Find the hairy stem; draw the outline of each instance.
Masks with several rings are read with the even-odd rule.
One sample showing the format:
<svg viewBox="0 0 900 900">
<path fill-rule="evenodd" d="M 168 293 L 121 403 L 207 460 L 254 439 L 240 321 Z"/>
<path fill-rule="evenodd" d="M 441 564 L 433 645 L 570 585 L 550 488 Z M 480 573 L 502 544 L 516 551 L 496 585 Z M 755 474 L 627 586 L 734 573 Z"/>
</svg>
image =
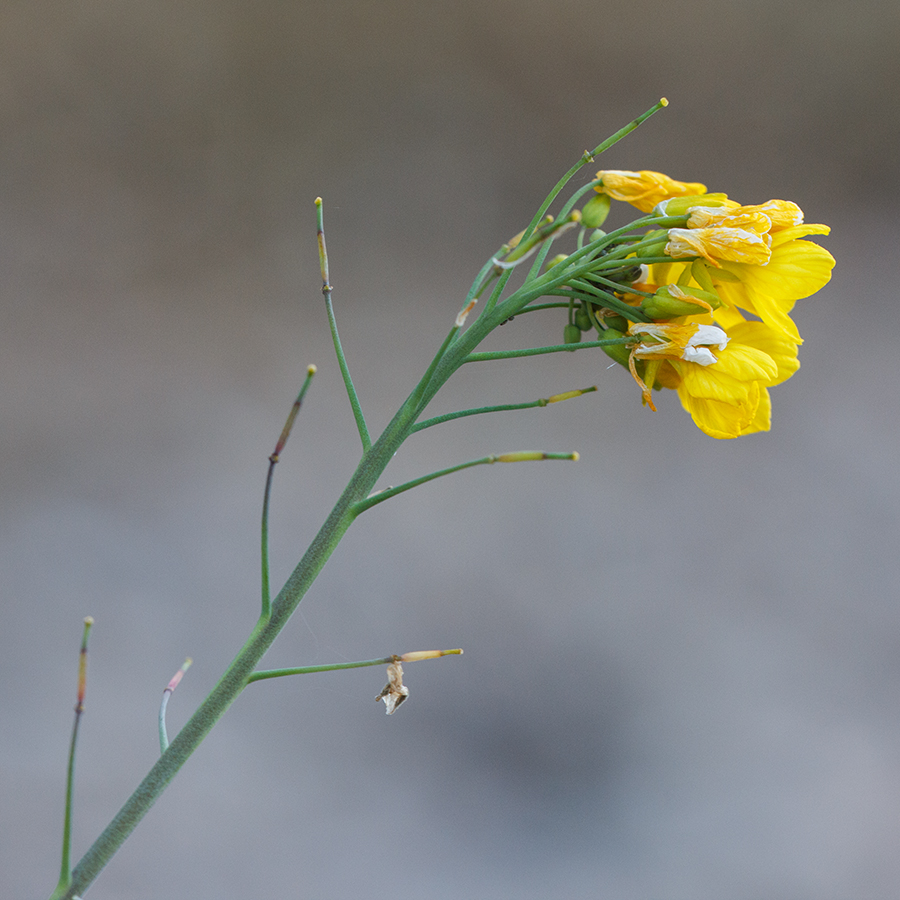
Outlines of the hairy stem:
<svg viewBox="0 0 900 900">
<path fill-rule="evenodd" d="M 273 600 L 269 617 L 258 621 L 246 642 L 214 688 L 174 739 L 131 796 L 73 870 L 68 888 L 59 900 L 67 900 L 83 894 L 148 811 L 182 766 L 245 687 L 257 664 L 286 624 L 356 516 L 352 505 L 367 496 L 399 446 L 409 434 L 415 418 L 415 405 L 407 401 L 378 440 L 363 457 L 357 469 L 337 503 L 283 588 Z"/>
</svg>

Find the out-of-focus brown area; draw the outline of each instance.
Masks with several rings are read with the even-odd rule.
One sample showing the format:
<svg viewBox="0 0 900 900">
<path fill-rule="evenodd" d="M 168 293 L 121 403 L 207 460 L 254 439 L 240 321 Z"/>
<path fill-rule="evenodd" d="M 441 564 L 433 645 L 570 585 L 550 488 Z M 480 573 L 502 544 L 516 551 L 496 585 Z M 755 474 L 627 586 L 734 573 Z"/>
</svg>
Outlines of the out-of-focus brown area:
<svg viewBox="0 0 900 900">
<path fill-rule="evenodd" d="M 895 898 L 900 887 L 900 631 L 895 363 L 900 8 L 895 2 L 492 2 L 80 2 L 31 1 L 0 10 L 0 568 L 3 592 L 0 883 L 5 897 L 48 895 L 56 881 L 65 770 L 82 617 L 96 618 L 77 772 L 74 857 L 86 849 L 156 758 L 160 693 L 187 654 L 195 661 L 168 707 L 174 733 L 239 648 L 258 611 L 258 523 L 267 460 L 309 362 L 320 368 L 276 477 L 272 521 L 273 583 L 282 584 L 357 462 L 358 442 L 330 344 L 319 288 L 313 198 L 324 196 L 334 296 L 345 346 L 373 432 L 385 423 L 431 358 L 481 263 L 525 223 L 556 178 L 587 149 L 666 95 L 671 105 L 610 152 L 597 167 L 658 169 L 750 202 L 790 198 L 834 233 L 822 241 L 839 260 L 831 285 L 795 309 L 804 344 L 799 375 L 774 391 L 774 430 L 728 443 L 705 438 L 668 395 L 651 414 L 627 374 L 591 352 L 467 367 L 435 402 L 435 410 L 526 400 L 596 383 L 599 392 L 547 409 L 466 420 L 415 436 L 386 473 L 386 485 L 493 451 L 579 449 L 582 461 L 481 468 L 436 482 L 367 512 L 354 526 L 266 661 L 274 667 L 360 659 L 419 649 L 464 646 L 466 656 L 406 666 L 410 700 L 390 719 L 373 701 L 385 674 L 368 668 L 251 685 L 98 880 L 91 898 L 424 896 L 477 897 Z M 505 326 L 500 341 L 525 346 L 556 340 L 562 323 L 535 314 Z"/>
</svg>

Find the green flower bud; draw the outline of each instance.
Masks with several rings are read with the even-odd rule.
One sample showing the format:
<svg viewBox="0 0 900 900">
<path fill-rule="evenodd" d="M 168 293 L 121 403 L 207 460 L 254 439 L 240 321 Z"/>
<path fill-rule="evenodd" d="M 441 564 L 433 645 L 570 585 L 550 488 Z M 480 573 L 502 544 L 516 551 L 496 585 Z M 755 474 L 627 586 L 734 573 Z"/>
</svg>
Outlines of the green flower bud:
<svg viewBox="0 0 900 900">
<path fill-rule="evenodd" d="M 581 339 L 581 330 L 577 325 L 569 324 L 564 327 L 564 344 L 572 344 L 579 343 Z"/>
<path fill-rule="evenodd" d="M 710 207 L 737 206 L 736 202 L 728 200 L 727 195 L 722 193 L 704 194 L 673 197 L 660 202 L 653 211 L 656 215 L 675 216 L 686 215 L 693 207 Z"/>
<path fill-rule="evenodd" d="M 624 344 L 605 345 L 601 348 L 611 359 L 627 368 L 630 354 L 629 348 Z M 598 339 L 608 339 L 625 337 L 625 333 L 614 328 L 608 328 Z"/>
<path fill-rule="evenodd" d="M 560 263 L 564 261 L 568 258 L 568 254 L 558 254 L 545 262 L 545 271 Z"/>
<path fill-rule="evenodd" d="M 599 228 L 605 221 L 608 215 L 611 203 L 611 198 L 606 194 L 596 194 L 592 199 L 588 201 L 582 209 L 582 224 L 588 228 Z"/>
<path fill-rule="evenodd" d="M 590 331 L 593 327 L 588 311 L 581 305 L 576 311 L 574 317 L 574 324 L 583 332 Z"/>
<path fill-rule="evenodd" d="M 640 307 L 652 320 L 664 320 L 684 316 L 701 314 L 720 307 L 722 303 L 718 295 L 696 288 L 682 288 L 678 285 L 670 284 L 661 288 L 653 295 L 644 299 Z"/>
<path fill-rule="evenodd" d="M 665 256 L 665 248 L 669 240 L 668 229 L 662 229 L 649 232 L 644 236 L 643 241 L 649 238 L 658 237 L 657 242 L 647 245 L 642 246 L 638 251 L 640 255 L 638 261 L 643 258 L 648 258 Z"/>
<path fill-rule="evenodd" d="M 611 316 L 609 317 L 604 317 L 604 322 L 609 325 L 610 329 L 614 329 L 622 333 L 626 332 L 629 326 L 628 320 L 623 316 Z"/>
</svg>

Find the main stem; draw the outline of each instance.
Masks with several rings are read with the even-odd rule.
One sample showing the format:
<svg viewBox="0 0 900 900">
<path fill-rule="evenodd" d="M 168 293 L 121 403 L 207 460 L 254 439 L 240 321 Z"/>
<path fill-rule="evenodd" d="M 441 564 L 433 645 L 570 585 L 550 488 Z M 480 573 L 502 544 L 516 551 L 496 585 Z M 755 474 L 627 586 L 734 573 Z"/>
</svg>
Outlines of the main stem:
<svg viewBox="0 0 900 900">
<path fill-rule="evenodd" d="M 354 504 L 368 495 L 395 452 L 409 434 L 420 409 L 419 403 L 407 401 L 376 442 L 364 455 L 357 469 L 340 498 L 297 566 L 272 604 L 270 617 L 259 620 L 242 648 L 216 685 L 131 796 L 73 870 L 71 882 L 60 900 L 67 900 L 83 894 L 137 825 L 182 766 L 245 687 L 251 674 L 301 601 L 356 516 Z"/>
<path fill-rule="evenodd" d="M 445 382 L 459 368 L 488 333 L 529 304 L 533 300 L 553 290 L 578 271 L 556 275 L 552 268 L 515 292 L 497 307 L 505 277 L 501 277 L 497 290 L 477 320 L 464 333 L 451 332 L 427 372 L 376 442 L 368 447 L 365 433 L 363 457 L 339 500 L 271 606 L 269 613 L 261 615 L 247 640 L 223 676 L 75 868 L 67 891 L 53 900 L 70 900 L 84 893 L 223 714 L 243 690 L 261 658 L 284 627 L 359 512 L 358 503 L 370 494 L 377 480 L 405 439 L 411 434 L 418 417 Z M 664 101 L 594 151 L 601 152 L 659 108 Z M 541 214 L 569 177 L 590 159 L 589 154 L 562 179 L 541 210 Z M 323 278 L 327 286 L 327 271 L 323 270 Z"/>
</svg>

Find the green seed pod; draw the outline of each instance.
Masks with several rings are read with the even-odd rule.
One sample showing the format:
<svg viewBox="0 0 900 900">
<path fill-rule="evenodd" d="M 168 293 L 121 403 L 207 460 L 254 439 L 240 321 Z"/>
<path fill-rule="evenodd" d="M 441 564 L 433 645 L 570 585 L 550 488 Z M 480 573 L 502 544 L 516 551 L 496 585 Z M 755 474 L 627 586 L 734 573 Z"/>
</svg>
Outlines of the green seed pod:
<svg viewBox="0 0 900 900">
<path fill-rule="evenodd" d="M 601 348 L 611 359 L 627 368 L 630 354 L 630 351 L 624 343 L 605 346 Z M 624 333 L 614 328 L 608 328 L 600 337 L 600 339 L 608 339 L 625 337 Z"/>
<path fill-rule="evenodd" d="M 611 198 L 605 194 L 597 194 L 587 202 L 581 211 L 582 217 L 581 221 L 584 226 L 588 228 L 599 228 L 605 221 L 610 210 Z"/>
<path fill-rule="evenodd" d="M 585 307 L 581 306 L 576 311 L 574 317 L 574 322 L 581 332 L 585 332 L 590 331 L 593 327 L 590 317 Z"/>
<path fill-rule="evenodd" d="M 581 330 L 577 325 L 569 324 L 564 327 L 564 344 L 572 344 L 579 343 L 581 339 Z"/>
</svg>

